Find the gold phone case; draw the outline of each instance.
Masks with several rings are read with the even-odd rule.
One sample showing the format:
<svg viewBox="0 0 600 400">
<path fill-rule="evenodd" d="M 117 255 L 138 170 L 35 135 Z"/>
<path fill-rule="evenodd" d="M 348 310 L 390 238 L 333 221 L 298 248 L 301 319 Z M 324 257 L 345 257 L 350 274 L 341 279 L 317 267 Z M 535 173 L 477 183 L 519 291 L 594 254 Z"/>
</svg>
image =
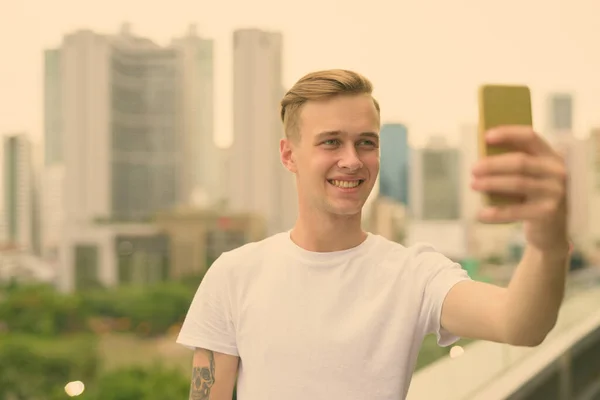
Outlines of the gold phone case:
<svg viewBox="0 0 600 400">
<path fill-rule="evenodd" d="M 488 129 L 502 125 L 523 125 L 532 126 L 532 113 L 530 89 L 526 86 L 512 85 L 484 85 L 479 88 L 479 121 L 478 144 L 480 158 L 492 155 L 497 155 L 510 151 L 510 149 L 504 147 L 488 145 L 485 140 L 485 134 Z M 517 197 L 498 194 L 487 194 L 483 193 L 484 203 L 489 206 L 498 206 L 518 203 L 520 201 Z"/>
</svg>

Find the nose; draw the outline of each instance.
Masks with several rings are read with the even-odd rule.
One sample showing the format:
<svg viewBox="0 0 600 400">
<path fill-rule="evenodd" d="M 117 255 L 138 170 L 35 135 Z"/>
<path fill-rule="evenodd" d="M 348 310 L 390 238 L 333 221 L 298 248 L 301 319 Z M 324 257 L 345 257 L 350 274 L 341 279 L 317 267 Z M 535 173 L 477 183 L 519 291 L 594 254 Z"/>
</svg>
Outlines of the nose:
<svg viewBox="0 0 600 400">
<path fill-rule="evenodd" d="M 338 162 L 338 167 L 344 169 L 353 171 L 361 169 L 363 167 L 363 163 L 360 159 L 356 150 L 353 146 L 348 146 L 344 151 L 340 153 L 341 156 Z"/>
</svg>

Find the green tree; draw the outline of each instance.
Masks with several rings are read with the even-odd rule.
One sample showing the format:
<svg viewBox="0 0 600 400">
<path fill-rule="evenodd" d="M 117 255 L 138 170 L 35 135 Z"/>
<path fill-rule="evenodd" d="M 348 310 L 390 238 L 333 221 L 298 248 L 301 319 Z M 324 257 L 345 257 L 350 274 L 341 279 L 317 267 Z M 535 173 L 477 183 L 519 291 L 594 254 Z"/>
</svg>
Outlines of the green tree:
<svg viewBox="0 0 600 400">
<path fill-rule="evenodd" d="M 192 283 L 188 282 L 161 283 L 150 286 L 126 286 L 109 289 L 97 289 L 71 294 L 61 294 L 49 285 L 18 285 L 6 286 L 0 289 L 0 328 L 9 332 L 50 336 L 68 333 L 89 332 L 91 319 L 113 321 L 119 319 L 127 321 L 120 329 L 131 330 L 143 336 L 154 336 L 167 333 L 170 328 L 181 323 L 184 319 L 190 303 L 198 286 L 197 282 Z"/>
<path fill-rule="evenodd" d="M 162 283 L 146 287 L 136 286 L 126 286 L 114 289 L 94 291 L 80 294 L 86 315 L 111 318 L 124 318 L 129 320 L 131 328 L 141 335 L 146 336 L 153 336 L 166 333 L 171 326 L 182 322 L 186 313 L 195 291 L 188 286 L 180 283 Z"/>
<path fill-rule="evenodd" d="M 93 382 L 97 372 L 98 362 L 94 339 L 88 336 L 76 338 L 54 339 L 42 339 L 25 335 L 5 335 L 0 337 L 0 399 L 30 400 L 46 400 L 65 399 L 64 387 L 69 381 L 79 380 L 86 382 Z"/>
<path fill-rule="evenodd" d="M 10 332 L 50 336 L 62 333 L 81 331 L 85 325 L 86 316 L 82 312 L 78 298 L 73 296 L 66 296 L 59 293 L 49 285 L 17 285 L 3 291 L 4 301 L 0 302 L 0 321 L 6 330 Z"/>
<path fill-rule="evenodd" d="M 102 400 L 106 399 L 117 400 L 153 400 L 176 399 L 184 399 L 188 397 L 189 393 L 190 381 L 180 370 L 172 369 L 168 369 L 158 364 L 148 367 L 132 367 L 115 370 L 108 372 L 100 377 L 97 383 L 97 388 L 91 400 Z"/>
</svg>

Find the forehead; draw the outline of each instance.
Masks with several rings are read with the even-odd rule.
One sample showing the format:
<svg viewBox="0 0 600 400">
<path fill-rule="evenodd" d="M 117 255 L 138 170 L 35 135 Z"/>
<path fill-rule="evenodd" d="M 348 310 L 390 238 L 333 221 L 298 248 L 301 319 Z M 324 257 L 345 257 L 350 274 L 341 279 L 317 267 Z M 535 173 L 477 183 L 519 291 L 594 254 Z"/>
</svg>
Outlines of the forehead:
<svg viewBox="0 0 600 400">
<path fill-rule="evenodd" d="M 352 133 L 358 133 L 367 131 L 374 132 L 379 132 L 380 119 L 371 96 L 367 94 L 362 94 L 358 95 L 337 96 L 324 100 L 306 102 L 299 115 L 299 125 L 301 136 L 308 136 L 312 137 L 324 131 L 342 131 Z"/>
</svg>

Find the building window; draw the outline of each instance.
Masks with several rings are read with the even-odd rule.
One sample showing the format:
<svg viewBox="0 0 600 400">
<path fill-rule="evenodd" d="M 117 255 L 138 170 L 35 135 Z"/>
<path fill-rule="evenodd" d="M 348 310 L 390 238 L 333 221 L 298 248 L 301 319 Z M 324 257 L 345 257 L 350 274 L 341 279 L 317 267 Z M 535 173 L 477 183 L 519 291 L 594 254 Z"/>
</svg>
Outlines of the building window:
<svg viewBox="0 0 600 400">
<path fill-rule="evenodd" d="M 94 245 L 75 245 L 74 249 L 75 271 L 75 290 L 85 290 L 95 288 L 100 286 L 98 274 L 99 270 L 99 253 L 98 246 Z"/>
</svg>

